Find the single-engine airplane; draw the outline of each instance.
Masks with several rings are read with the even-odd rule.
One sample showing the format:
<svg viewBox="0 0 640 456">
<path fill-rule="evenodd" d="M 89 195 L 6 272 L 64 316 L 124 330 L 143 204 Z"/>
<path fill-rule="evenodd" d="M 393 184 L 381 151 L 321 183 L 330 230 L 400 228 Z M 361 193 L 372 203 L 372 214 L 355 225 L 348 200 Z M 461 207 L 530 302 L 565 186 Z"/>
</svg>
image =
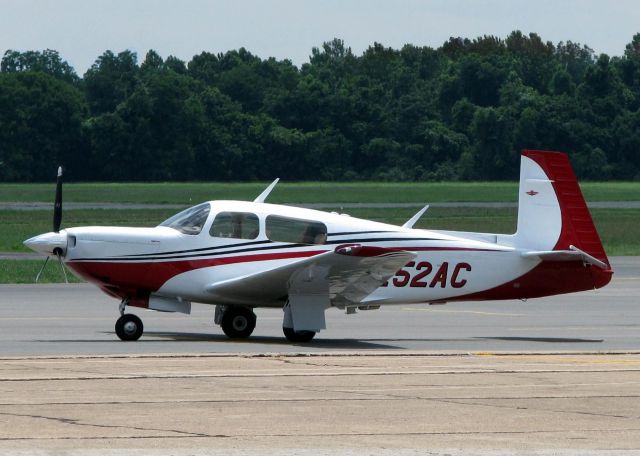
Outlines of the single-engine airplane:
<svg viewBox="0 0 640 456">
<path fill-rule="evenodd" d="M 255 307 L 284 308 L 283 333 L 292 342 L 309 342 L 319 330 L 326 329 L 325 310 L 334 306 L 349 313 L 396 304 L 532 298 L 599 288 L 610 282 L 613 272 L 566 154 L 525 149 L 521 157 L 517 231 L 513 235 L 414 229 L 426 206 L 401 227 L 327 212 L 263 202 L 278 180 L 253 201 L 209 201 L 184 210 L 153 228 L 105 227 L 79 227 L 60 230 L 62 205 L 61 168 L 58 172 L 53 231 L 27 240 L 23 243 L 35 251 L 60 260 L 78 276 L 94 284 L 110 296 L 120 299 L 120 316 L 114 329 L 121 340 L 137 340 L 143 333 L 143 323 L 137 315 L 124 313 L 127 305 L 160 311 L 190 313 L 192 302 L 216 305 L 214 320 L 230 338 L 247 338 L 256 326 Z"/>
</svg>

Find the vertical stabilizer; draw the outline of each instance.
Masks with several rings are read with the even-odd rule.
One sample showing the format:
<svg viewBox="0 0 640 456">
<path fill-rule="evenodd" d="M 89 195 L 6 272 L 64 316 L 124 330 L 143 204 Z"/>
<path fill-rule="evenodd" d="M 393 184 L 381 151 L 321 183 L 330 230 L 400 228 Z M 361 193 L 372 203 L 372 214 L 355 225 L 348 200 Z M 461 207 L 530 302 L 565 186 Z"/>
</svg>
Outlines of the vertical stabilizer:
<svg viewBox="0 0 640 456">
<path fill-rule="evenodd" d="M 574 246 L 601 261 L 609 265 L 607 257 L 572 168 L 567 155 L 559 152 L 525 150 L 522 154 L 519 195 L 518 224 L 514 242 L 517 247 L 535 250 L 569 250 Z"/>
</svg>

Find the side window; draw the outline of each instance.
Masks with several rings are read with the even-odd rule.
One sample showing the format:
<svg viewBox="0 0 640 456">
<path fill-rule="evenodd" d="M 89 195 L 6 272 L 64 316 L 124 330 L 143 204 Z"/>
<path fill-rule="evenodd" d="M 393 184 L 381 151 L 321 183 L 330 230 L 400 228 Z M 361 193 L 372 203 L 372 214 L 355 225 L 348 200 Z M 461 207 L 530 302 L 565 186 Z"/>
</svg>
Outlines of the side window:
<svg viewBox="0 0 640 456">
<path fill-rule="evenodd" d="M 327 229 L 325 225 L 320 222 L 297 219 L 273 215 L 269 215 L 266 219 L 266 236 L 272 241 L 307 244 L 325 244 L 327 236 Z"/>
<path fill-rule="evenodd" d="M 257 239 L 259 232 L 259 221 L 257 216 L 253 213 L 235 212 L 219 212 L 214 219 L 210 231 L 210 235 L 214 237 L 226 238 L 249 239 Z"/>
</svg>

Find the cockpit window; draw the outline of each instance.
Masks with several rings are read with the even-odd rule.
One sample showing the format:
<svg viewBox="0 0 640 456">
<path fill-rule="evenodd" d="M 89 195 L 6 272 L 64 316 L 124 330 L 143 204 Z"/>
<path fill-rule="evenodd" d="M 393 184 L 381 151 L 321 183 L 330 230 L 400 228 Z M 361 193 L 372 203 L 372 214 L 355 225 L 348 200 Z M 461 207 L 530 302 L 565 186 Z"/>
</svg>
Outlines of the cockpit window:
<svg viewBox="0 0 640 456">
<path fill-rule="evenodd" d="M 159 226 L 164 226 L 176 229 L 182 233 L 190 235 L 196 235 L 200 233 L 207 220 L 210 210 L 210 203 L 204 203 L 199 205 L 189 208 L 171 217 L 160 224 Z"/>
<path fill-rule="evenodd" d="M 214 219 L 210 231 L 211 236 L 223 238 L 252 239 L 256 239 L 259 233 L 259 219 L 254 213 L 234 212 L 219 212 Z"/>
<path fill-rule="evenodd" d="M 269 239 L 273 241 L 308 244 L 322 244 L 326 243 L 327 235 L 327 226 L 320 222 L 292 218 L 273 215 L 269 215 L 266 219 L 266 234 Z"/>
</svg>

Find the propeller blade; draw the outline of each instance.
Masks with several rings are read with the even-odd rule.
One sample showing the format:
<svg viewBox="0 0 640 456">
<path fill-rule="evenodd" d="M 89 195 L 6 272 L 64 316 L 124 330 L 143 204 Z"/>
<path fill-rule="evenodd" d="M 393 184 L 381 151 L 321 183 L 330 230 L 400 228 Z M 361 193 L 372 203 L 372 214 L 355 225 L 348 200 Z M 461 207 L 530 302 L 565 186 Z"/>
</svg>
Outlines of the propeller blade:
<svg viewBox="0 0 640 456">
<path fill-rule="evenodd" d="M 63 167 L 59 166 L 57 175 L 56 186 L 55 200 L 54 207 L 53 228 L 53 232 L 59 232 L 61 224 L 62 214 L 62 168 Z"/>
<path fill-rule="evenodd" d="M 43 265 L 38 273 L 36 277 L 35 281 L 37 284 L 42 273 L 46 266 L 49 259 L 49 256 L 47 256 Z"/>
<path fill-rule="evenodd" d="M 65 281 L 68 285 L 68 279 L 65 267 L 61 257 L 60 253 L 56 253 L 56 255 L 57 257 L 62 270 L 65 278 Z"/>
</svg>

